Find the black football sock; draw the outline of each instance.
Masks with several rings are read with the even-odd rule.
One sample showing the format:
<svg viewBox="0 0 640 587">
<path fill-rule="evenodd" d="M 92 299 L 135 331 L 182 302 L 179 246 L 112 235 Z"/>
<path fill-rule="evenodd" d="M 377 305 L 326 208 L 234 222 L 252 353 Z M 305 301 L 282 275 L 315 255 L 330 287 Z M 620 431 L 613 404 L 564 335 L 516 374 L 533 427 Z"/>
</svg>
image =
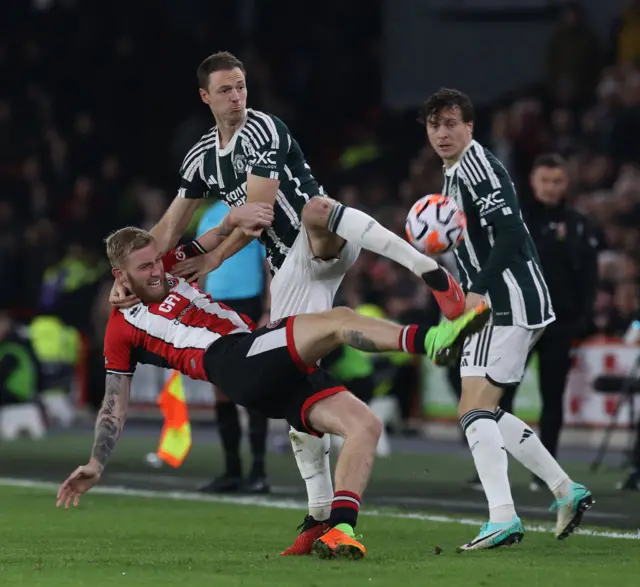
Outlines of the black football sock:
<svg viewBox="0 0 640 587">
<path fill-rule="evenodd" d="M 352 492 L 343 490 L 335 491 L 331 509 L 331 513 L 328 522 L 330 526 L 335 527 L 341 524 L 348 524 L 352 529 L 356 527 L 360 504 L 360 496 Z"/>
<path fill-rule="evenodd" d="M 449 277 L 447 272 L 442 267 L 438 267 L 437 269 L 422 274 L 421 276 L 424 281 L 432 290 L 441 292 L 449 290 Z"/>
<path fill-rule="evenodd" d="M 217 404 L 217 421 L 225 458 L 226 474 L 235 477 L 240 477 L 242 473 L 240 456 L 239 452 L 241 435 L 241 431 L 238 413 L 236 405 L 230 402 L 221 402 Z"/>
<path fill-rule="evenodd" d="M 425 344 L 426 342 L 426 338 L 429 328 L 417 325 L 412 325 L 405 326 L 401 331 L 399 339 L 399 349 L 405 353 L 422 355 L 426 354 Z"/>
<path fill-rule="evenodd" d="M 254 410 L 249 410 L 249 437 L 253 461 L 250 478 L 253 479 L 265 477 L 265 459 L 266 445 L 268 433 L 268 418 Z"/>
</svg>

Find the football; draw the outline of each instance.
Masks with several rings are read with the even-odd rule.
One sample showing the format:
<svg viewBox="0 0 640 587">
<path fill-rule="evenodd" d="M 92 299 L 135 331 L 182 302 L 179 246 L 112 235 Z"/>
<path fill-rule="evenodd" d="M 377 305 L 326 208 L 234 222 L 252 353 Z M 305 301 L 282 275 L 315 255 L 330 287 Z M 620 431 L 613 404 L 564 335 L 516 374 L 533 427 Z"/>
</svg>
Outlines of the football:
<svg viewBox="0 0 640 587">
<path fill-rule="evenodd" d="M 411 207 L 406 220 L 405 228 L 407 240 L 418 250 L 430 256 L 438 255 L 453 250 L 462 241 L 466 225 L 466 216 L 452 198 L 439 194 L 430 194 L 421 198 Z"/>
</svg>

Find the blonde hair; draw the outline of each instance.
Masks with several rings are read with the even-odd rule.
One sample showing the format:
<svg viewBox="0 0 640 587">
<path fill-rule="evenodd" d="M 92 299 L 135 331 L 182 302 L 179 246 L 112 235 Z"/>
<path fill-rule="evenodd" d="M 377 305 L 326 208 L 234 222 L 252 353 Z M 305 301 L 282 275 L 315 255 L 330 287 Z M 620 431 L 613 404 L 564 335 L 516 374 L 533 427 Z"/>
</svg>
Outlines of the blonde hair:
<svg viewBox="0 0 640 587">
<path fill-rule="evenodd" d="M 125 227 L 113 233 L 105 239 L 107 255 L 112 266 L 121 268 L 129 254 L 134 251 L 142 249 L 154 242 L 153 236 L 148 232 L 142 229 L 135 227 Z"/>
</svg>

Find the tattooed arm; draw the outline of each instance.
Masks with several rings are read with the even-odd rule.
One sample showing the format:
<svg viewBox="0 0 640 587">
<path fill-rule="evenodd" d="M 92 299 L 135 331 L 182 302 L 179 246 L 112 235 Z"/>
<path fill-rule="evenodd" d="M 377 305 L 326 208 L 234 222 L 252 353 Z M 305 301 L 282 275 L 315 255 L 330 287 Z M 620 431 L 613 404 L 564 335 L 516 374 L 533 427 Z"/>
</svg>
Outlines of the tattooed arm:
<svg viewBox="0 0 640 587">
<path fill-rule="evenodd" d="M 95 430 L 95 439 L 90 460 L 87 464 L 79 467 L 61 484 L 57 494 L 57 507 L 64 507 L 68 509 L 71 504 L 78 506 L 81 495 L 93 487 L 100 479 L 103 471 L 124 425 L 130 395 L 131 375 L 108 373 L 106 377 L 106 389 L 104 399 L 96 421 Z"/>
<path fill-rule="evenodd" d="M 95 439 L 90 460 L 99 464 L 102 471 L 106 465 L 123 428 L 125 422 L 129 400 L 131 383 L 131 376 L 111 373 L 107 373 L 106 377 L 105 394 L 95 425 Z"/>
</svg>

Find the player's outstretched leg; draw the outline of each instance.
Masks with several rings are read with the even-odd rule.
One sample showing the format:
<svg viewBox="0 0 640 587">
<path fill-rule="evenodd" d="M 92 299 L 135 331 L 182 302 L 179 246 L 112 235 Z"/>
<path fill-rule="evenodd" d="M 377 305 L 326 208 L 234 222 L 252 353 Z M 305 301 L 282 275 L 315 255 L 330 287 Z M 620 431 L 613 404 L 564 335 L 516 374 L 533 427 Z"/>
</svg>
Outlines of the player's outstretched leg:
<svg viewBox="0 0 640 587">
<path fill-rule="evenodd" d="M 389 321 L 361 316 L 349 308 L 339 307 L 322 313 L 299 315 L 293 319 L 293 335 L 297 352 L 301 361 L 308 365 L 315 365 L 325 356 L 343 344 L 367 352 L 401 351 L 411 354 L 426 355 L 439 365 L 449 364 L 456 360 L 465 338 L 469 335 L 480 331 L 490 319 L 491 311 L 487 304 L 482 304 L 452 321 L 443 321 L 438 326 L 427 328 L 416 324 L 403 326 Z"/>
<path fill-rule="evenodd" d="M 407 268 L 425 281 L 430 288 L 445 317 L 452 320 L 464 312 L 464 295 L 460 286 L 452 276 L 432 258 L 422 254 L 406 241 L 385 228 L 369 215 L 359 210 L 345 206 L 326 197 L 316 196 L 305 205 L 302 214 L 302 220 L 310 238 L 322 240 L 321 234 L 332 233 L 349 242 L 388 258 Z"/>
<path fill-rule="evenodd" d="M 488 501 L 490 520 L 480 528 L 479 534 L 470 542 L 460 547 L 458 551 L 488 549 L 520 542 L 524 534 L 524 528 L 515 510 L 508 475 L 508 460 L 503 439 L 496 421 L 495 410 L 500 398 L 502 390 L 491 383 L 483 376 L 462 377 L 462 393 L 458 409 L 460 423 L 469 444 L 477 471 Z"/>
<path fill-rule="evenodd" d="M 366 549 L 355 534 L 361 499 L 369 479 L 382 426 L 380 421 L 363 402 L 350 393 L 344 392 L 321 399 L 308 408 L 305 421 L 316 431 L 323 434 L 336 434 L 344 438 L 344 444 L 336 465 L 335 478 L 335 490 L 328 522 L 329 529 L 313 543 L 313 553 L 323 558 L 343 557 L 353 559 L 359 559 L 366 556 Z"/>
<path fill-rule="evenodd" d="M 558 539 L 563 539 L 567 537 L 580 525 L 584 512 L 591 508 L 594 501 L 591 491 L 582 485 L 573 482 L 559 464 L 542 443 L 539 438 L 529 426 L 521 420 L 513 415 L 498 408 L 495 415 L 506 450 L 527 468 L 545 482 L 557 500 L 551 506 L 551 511 L 557 511 L 557 522 L 555 534 Z"/>
</svg>

